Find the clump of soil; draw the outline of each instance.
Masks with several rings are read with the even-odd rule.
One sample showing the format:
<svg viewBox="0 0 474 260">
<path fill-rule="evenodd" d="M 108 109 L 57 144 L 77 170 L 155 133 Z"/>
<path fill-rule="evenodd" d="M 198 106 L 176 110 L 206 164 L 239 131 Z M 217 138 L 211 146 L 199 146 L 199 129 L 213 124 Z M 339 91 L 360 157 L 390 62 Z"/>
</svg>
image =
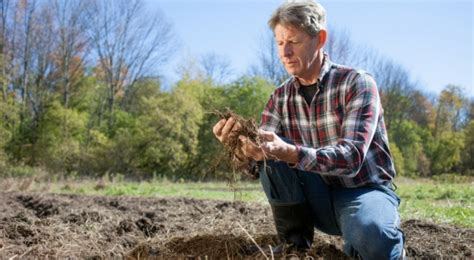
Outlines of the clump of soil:
<svg viewBox="0 0 474 260">
<path fill-rule="evenodd" d="M 225 143 L 223 144 L 226 151 L 226 159 L 230 164 L 233 170 L 244 174 L 254 179 L 258 178 L 258 172 L 255 168 L 255 164 L 249 159 L 244 156 L 236 154 L 236 151 L 240 150 L 242 146 L 242 142 L 240 141 L 239 136 L 244 136 L 259 146 L 260 146 L 261 142 L 260 138 L 258 134 L 258 127 L 254 119 L 246 119 L 229 109 L 224 112 L 215 111 L 214 113 L 222 119 L 234 118 L 236 124 L 240 125 L 240 128 L 237 129 L 233 135 L 229 135 L 229 137 Z"/>
</svg>

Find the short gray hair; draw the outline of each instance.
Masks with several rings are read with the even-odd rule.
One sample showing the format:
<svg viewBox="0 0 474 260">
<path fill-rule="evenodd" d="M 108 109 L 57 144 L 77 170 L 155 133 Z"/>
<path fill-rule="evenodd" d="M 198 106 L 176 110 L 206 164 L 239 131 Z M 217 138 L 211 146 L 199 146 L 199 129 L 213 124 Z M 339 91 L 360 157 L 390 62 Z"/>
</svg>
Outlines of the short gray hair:
<svg viewBox="0 0 474 260">
<path fill-rule="evenodd" d="M 276 9 L 270 18 L 268 24 L 273 31 L 278 24 L 285 26 L 293 26 L 297 28 L 301 29 L 311 36 L 316 36 L 318 32 L 322 29 L 326 29 L 326 12 L 323 6 L 320 5 L 320 4 L 310 0 L 306 0 L 302 1 L 288 1 L 284 3 Z"/>
</svg>

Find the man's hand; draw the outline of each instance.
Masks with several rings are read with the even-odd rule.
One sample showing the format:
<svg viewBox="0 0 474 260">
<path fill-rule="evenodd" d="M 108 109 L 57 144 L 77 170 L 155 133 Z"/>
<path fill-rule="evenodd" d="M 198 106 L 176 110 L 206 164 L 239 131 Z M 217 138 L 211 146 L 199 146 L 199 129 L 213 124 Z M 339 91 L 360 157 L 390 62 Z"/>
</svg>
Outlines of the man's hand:
<svg viewBox="0 0 474 260">
<path fill-rule="evenodd" d="M 274 159 L 283 161 L 287 162 L 291 164 L 296 164 L 298 161 L 298 156 L 297 151 L 295 146 L 285 142 L 279 137 L 275 133 L 263 130 L 259 130 L 259 137 L 262 142 L 259 148 L 259 146 L 247 138 L 243 136 L 238 136 L 243 145 L 242 147 L 242 151 L 245 156 L 253 158 L 255 160 L 260 161 L 266 159 Z"/>
<path fill-rule="evenodd" d="M 221 119 L 213 128 L 213 132 L 216 137 L 220 142 L 224 144 L 229 141 L 228 140 L 230 136 L 231 138 L 241 127 L 239 123 L 232 117 L 228 118 L 230 119 Z M 241 162 L 246 161 L 245 155 L 243 153 L 239 148 L 234 151 L 236 159 Z"/>
<path fill-rule="evenodd" d="M 239 130 L 241 126 L 238 122 L 237 124 L 235 120 L 232 116 L 228 119 L 221 119 L 213 128 L 213 132 L 217 139 L 223 144 L 227 142 L 228 138 L 234 134 L 235 136 L 235 132 Z"/>
</svg>

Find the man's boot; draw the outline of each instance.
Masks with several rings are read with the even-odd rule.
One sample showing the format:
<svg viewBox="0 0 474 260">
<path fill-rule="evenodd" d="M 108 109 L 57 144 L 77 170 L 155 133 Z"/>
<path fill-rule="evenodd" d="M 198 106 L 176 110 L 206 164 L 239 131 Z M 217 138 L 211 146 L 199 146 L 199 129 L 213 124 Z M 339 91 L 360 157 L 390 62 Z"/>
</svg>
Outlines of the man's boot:
<svg viewBox="0 0 474 260">
<path fill-rule="evenodd" d="M 276 253 L 282 253 L 287 250 L 294 250 L 303 251 L 309 249 L 313 241 L 314 231 L 314 225 L 309 207 L 307 203 L 271 203 L 272 210 L 275 224 L 279 239 L 282 244 L 272 249 Z"/>
</svg>

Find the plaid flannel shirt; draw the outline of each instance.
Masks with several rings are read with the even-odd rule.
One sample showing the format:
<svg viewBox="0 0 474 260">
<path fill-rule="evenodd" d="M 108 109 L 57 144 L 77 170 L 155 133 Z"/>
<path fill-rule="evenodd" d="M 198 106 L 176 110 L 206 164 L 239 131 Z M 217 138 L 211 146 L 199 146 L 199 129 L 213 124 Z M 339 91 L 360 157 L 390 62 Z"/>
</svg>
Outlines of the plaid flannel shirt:
<svg viewBox="0 0 474 260">
<path fill-rule="evenodd" d="M 318 89 L 311 103 L 307 104 L 304 98 L 299 92 L 300 84 L 293 76 L 273 92 L 262 114 L 260 127 L 292 141 L 297 147 L 299 161 L 294 167 L 302 170 L 320 174 L 325 182 L 332 187 L 359 187 L 372 184 L 391 185 L 391 181 L 395 176 L 395 169 L 389 149 L 387 134 L 383 119 L 382 108 L 376 84 L 373 78 L 367 73 L 333 63 L 329 59 L 325 53 L 324 62 L 318 80 Z"/>
</svg>

